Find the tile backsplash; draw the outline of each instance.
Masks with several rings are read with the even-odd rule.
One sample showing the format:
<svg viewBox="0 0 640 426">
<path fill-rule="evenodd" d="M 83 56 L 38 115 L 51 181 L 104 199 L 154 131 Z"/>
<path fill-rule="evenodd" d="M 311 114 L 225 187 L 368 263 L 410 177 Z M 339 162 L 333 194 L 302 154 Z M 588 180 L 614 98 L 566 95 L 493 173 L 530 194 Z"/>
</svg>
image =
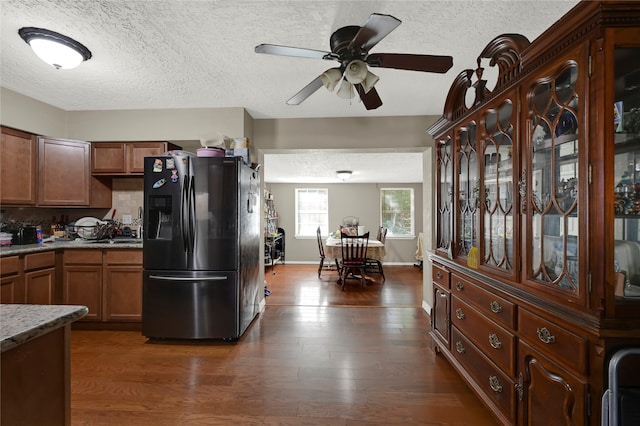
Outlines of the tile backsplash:
<svg viewBox="0 0 640 426">
<path fill-rule="evenodd" d="M 73 222 L 78 219 L 86 216 L 102 218 L 109 213 L 109 209 L 62 208 L 16 207 L 2 205 L 1 209 L 0 222 L 10 225 L 15 224 L 30 224 L 42 227 L 46 234 L 50 230 L 52 222 L 60 220 L 61 216 L 68 217 L 69 222 Z M 132 220 L 131 228 L 139 226 L 138 214 L 139 208 L 143 206 L 143 178 L 137 178 L 114 178 L 112 184 L 112 206 L 116 211 L 115 220 L 122 222 L 124 215 L 130 215 Z"/>
<path fill-rule="evenodd" d="M 131 215 L 133 225 L 138 226 L 138 211 L 143 205 L 143 179 L 139 178 L 118 178 L 113 180 L 112 193 L 112 206 L 116 211 L 116 220 L 122 222 L 125 215 Z"/>
</svg>

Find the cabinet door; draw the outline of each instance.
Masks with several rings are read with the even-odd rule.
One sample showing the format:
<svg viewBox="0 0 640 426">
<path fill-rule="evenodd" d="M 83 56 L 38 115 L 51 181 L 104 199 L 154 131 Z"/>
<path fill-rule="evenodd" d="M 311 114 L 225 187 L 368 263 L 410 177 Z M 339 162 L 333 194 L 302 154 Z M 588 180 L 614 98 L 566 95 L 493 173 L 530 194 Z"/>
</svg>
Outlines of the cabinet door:
<svg viewBox="0 0 640 426">
<path fill-rule="evenodd" d="M 126 169 L 125 164 L 125 143 L 91 143 L 91 149 L 92 153 L 91 160 L 92 166 L 91 168 L 92 174 L 112 174 L 125 173 Z"/>
<path fill-rule="evenodd" d="M 89 311 L 87 315 L 79 321 L 94 321 L 102 319 L 102 265 L 65 265 L 63 273 L 63 301 L 65 304 L 82 305 L 87 306 Z"/>
<path fill-rule="evenodd" d="M 446 344 L 447 348 L 449 347 L 450 335 L 450 293 L 437 285 L 433 285 L 433 301 L 432 326 L 432 331 L 436 337 Z"/>
<path fill-rule="evenodd" d="M 526 264 L 523 271 L 530 286 L 560 300 L 582 304 L 586 302 L 587 287 L 586 272 L 589 261 L 583 236 L 585 236 L 588 166 L 586 162 L 586 147 L 584 117 L 587 68 L 580 59 L 585 55 L 582 47 L 548 68 L 543 76 L 526 85 L 527 127 L 527 162 L 521 184 L 527 195 L 523 199 L 523 211 L 526 228 Z"/>
<path fill-rule="evenodd" d="M 163 154 L 167 151 L 167 143 L 159 142 L 149 143 L 151 142 L 139 143 L 127 143 L 126 148 L 127 152 L 126 157 L 128 174 L 133 174 L 144 175 L 144 157 L 151 156 L 159 156 Z"/>
<path fill-rule="evenodd" d="M 588 389 L 586 384 L 569 374 L 564 370 L 543 356 L 525 343 L 520 340 L 518 350 L 519 356 L 518 363 L 519 375 L 516 387 L 519 401 L 519 420 L 518 424 L 530 426 L 551 426 L 582 425 L 587 424 L 587 406 L 586 401 Z"/>
<path fill-rule="evenodd" d="M 37 304 L 48 305 L 54 303 L 55 279 L 55 268 L 49 268 L 25 273 L 24 275 L 26 303 L 29 304 Z"/>
<path fill-rule="evenodd" d="M 38 141 L 38 205 L 49 206 L 88 206 L 90 202 L 90 144 L 86 142 L 55 139 L 40 137 Z"/>
<path fill-rule="evenodd" d="M 458 140 L 456 157 L 458 164 L 458 182 L 457 227 L 456 231 L 457 251 L 454 255 L 466 258 L 475 250 L 477 251 L 478 245 L 480 210 L 480 189 L 478 155 L 478 140 L 476 123 L 472 121 L 458 129 Z"/>
<path fill-rule="evenodd" d="M 25 303 L 24 296 L 24 283 L 22 275 L 11 275 L 4 277 L 0 278 L 0 303 Z"/>
<path fill-rule="evenodd" d="M 516 244 L 515 239 L 517 227 L 515 223 L 514 184 L 517 153 L 513 153 L 514 147 L 513 141 L 517 130 L 515 126 L 517 116 L 514 104 L 517 100 L 515 92 L 511 92 L 495 106 L 491 105 L 482 113 L 481 130 L 482 139 L 480 145 L 482 181 L 480 192 L 480 203 L 481 215 L 480 264 L 501 272 L 511 277 L 515 278 L 518 265 L 515 264 L 517 253 L 515 252 Z"/>
<path fill-rule="evenodd" d="M 453 247 L 453 195 L 454 188 L 453 175 L 454 166 L 453 153 L 453 141 L 451 136 L 447 135 L 439 141 L 437 156 L 437 172 L 439 176 L 439 188 L 437 192 L 437 215 L 436 219 L 437 223 L 437 250 L 450 254 Z"/>
<path fill-rule="evenodd" d="M 108 321 L 142 321 L 142 265 L 106 265 L 104 268 L 104 289 L 105 293 L 104 302 L 104 310 L 105 314 L 104 319 Z"/>
<path fill-rule="evenodd" d="M 613 157 L 609 156 L 605 166 L 613 175 L 613 179 L 605 180 L 614 184 L 605 189 L 609 196 L 613 195 L 613 219 L 607 221 L 605 233 L 609 238 L 605 243 L 607 249 L 605 266 L 607 282 L 614 282 L 614 295 L 608 294 L 608 300 L 615 301 L 615 310 L 610 312 L 610 316 L 639 318 L 640 306 L 640 89 L 640 29 L 620 29 L 615 31 L 615 48 L 609 48 L 606 52 L 613 52 L 614 80 L 606 83 L 613 86 L 613 98 L 606 98 L 614 102 L 613 119 L 605 119 L 609 147 L 613 146 Z M 605 109 L 606 113 L 610 113 L 611 109 Z M 610 211 L 604 213 L 610 217 Z"/>
<path fill-rule="evenodd" d="M 36 201 L 36 136 L 8 128 L 2 127 L 0 143 L 0 203 L 4 205 L 34 205 Z"/>
</svg>

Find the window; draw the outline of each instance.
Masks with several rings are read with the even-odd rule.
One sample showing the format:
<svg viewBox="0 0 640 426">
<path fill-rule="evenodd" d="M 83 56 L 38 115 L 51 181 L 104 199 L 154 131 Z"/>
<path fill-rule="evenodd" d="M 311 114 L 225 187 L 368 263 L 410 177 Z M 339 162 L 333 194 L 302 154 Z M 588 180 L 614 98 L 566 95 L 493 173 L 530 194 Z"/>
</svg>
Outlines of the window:
<svg viewBox="0 0 640 426">
<path fill-rule="evenodd" d="M 381 222 L 382 226 L 388 229 L 387 237 L 412 238 L 415 236 L 414 229 L 414 195 L 413 188 L 381 188 Z"/>
<path fill-rule="evenodd" d="M 317 228 L 320 226 L 322 235 L 328 235 L 328 189 L 308 188 L 295 188 L 295 237 L 316 237 Z"/>
</svg>

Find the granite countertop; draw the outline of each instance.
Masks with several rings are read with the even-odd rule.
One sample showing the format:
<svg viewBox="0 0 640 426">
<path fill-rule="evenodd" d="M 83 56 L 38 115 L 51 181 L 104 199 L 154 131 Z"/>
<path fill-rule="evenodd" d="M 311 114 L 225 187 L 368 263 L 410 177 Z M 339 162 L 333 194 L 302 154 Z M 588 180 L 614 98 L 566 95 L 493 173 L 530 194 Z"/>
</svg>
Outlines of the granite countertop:
<svg viewBox="0 0 640 426">
<path fill-rule="evenodd" d="M 36 244 L 20 245 L 4 246 L 0 247 L 0 257 L 15 255 L 26 254 L 51 250 L 80 248 L 85 249 L 125 249 L 130 248 L 139 249 L 143 247 L 143 239 L 116 239 L 109 242 L 96 242 L 78 239 L 71 241 L 58 241 Z"/>
<path fill-rule="evenodd" d="M 0 307 L 0 347 L 2 352 L 18 346 L 24 343 L 68 324 L 85 316 L 88 312 L 87 306 L 69 305 L 37 305 L 15 304 L 2 304 Z"/>
</svg>

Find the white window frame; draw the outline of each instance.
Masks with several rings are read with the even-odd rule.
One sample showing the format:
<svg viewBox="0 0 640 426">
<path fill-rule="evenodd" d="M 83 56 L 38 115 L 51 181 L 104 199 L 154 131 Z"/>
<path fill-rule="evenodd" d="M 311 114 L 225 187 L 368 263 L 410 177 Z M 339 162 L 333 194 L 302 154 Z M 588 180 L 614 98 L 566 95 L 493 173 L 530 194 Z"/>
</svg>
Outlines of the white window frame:
<svg viewBox="0 0 640 426">
<path fill-rule="evenodd" d="M 317 228 L 319 225 L 321 228 L 321 232 L 324 236 L 328 235 L 329 205 L 328 188 L 310 188 L 306 187 L 304 188 L 295 188 L 295 238 L 316 238 Z M 319 211 L 315 214 L 324 214 L 324 223 L 316 223 L 311 231 L 310 227 L 308 233 L 301 233 L 299 228 L 305 224 L 300 223 L 300 204 L 299 194 L 302 192 L 311 192 L 324 193 L 326 204 L 326 208 L 325 212 Z M 313 214 L 313 212 L 306 212 L 309 214 Z"/>
<path fill-rule="evenodd" d="M 387 228 L 387 233 L 386 238 L 405 239 L 411 239 L 415 238 L 415 193 L 414 188 L 402 187 L 388 187 L 386 188 L 380 188 L 380 222 L 382 226 Z M 385 193 L 385 191 L 409 191 L 411 203 L 410 212 L 410 234 L 398 234 L 393 232 L 393 228 L 386 225 L 383 220 L 383 208 Z"/>
</svg>

